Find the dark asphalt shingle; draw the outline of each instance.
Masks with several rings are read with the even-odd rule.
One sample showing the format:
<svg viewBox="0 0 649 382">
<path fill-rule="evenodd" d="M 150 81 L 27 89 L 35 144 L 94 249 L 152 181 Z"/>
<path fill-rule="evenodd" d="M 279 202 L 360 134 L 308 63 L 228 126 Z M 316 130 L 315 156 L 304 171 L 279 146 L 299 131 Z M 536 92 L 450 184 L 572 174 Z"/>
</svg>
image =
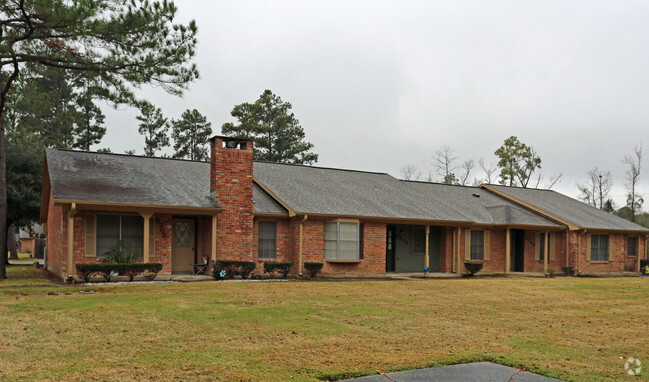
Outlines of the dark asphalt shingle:
<svg viewBox="0 0 649 382">
<path fill-rule="evenodd" d="M 549 190 L 535 189 L 494 185 L 488 185 L 496 190 L 542 210 L 558 218 L 571 223 L 581 228 L 590 229 L 616 230 L 649 231 L 649 229 L 607 212 L 593 207 L 555 191 Z"/>
</svg>

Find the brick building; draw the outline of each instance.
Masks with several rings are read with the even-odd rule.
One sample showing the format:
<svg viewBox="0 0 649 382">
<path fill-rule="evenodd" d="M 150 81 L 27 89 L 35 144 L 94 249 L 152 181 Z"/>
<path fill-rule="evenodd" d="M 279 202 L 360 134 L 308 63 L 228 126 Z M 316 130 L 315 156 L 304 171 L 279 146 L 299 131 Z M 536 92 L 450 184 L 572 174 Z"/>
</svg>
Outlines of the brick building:
<svg viewBox="0 0 649 382">
<path fill-rule="evenodd" d="M 48 269 L 61 277 L 76 276 L 75 264 L 101 262 L 107 251 L 120 248 L 141 253 L 141 261 L 163 263 L 162 274 L 187 273 L 203 258 L 248 260 L 260 263 L 267 261 L 293 261 L 292 273 L 302 274 L 304 262 L 323 262 L 323 274 L 380 274 L 388 272 L 422 272 L 425 266 L 432 272 L 464 272 L 464 261 L 484 262 L 484 272 L 500 273 L 560 271 L 562 266 L 569 266 L 579 273 L 639 271 L 639 259 L 644 258 L 648 229 L 589 206 L 554 191 L 487 185 L 470 187 L 398 180 L 388 174 L 253 161 L 252 141 L 216 136 L 211 139 L 211 162 L 202 162 L 53 149 L 46 150 L 41 216 L 48 238 Z"/>
</svg>

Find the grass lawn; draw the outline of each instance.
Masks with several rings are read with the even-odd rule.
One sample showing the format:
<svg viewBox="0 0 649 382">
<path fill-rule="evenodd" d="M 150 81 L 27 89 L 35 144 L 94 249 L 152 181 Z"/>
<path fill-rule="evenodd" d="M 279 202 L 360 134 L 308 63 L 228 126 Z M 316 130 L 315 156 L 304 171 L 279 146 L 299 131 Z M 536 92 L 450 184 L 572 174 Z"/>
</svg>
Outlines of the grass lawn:
<svg viewBox="0 0 649 382">
<path fill-rule="evenodd" d="M 649 278 L 586 279 L 582 278 L 530 279 L 486 278 L 474 279 L 391 281 L 239 283 L 221 282 L 94 287 L 95 294 L 79 294 L 88 287 L 44 288 L 0 288 L 0 326 L 2 330 L 0 345 L 0 379 L 53 380 L 202 380 L 307 381 L 479 360 L 489 360 L 568 380 L 626 380 L 621 357 L 637 357 L 649 367 Z M 71 295 L 45 296 L 45 291 L 71 291 Z M 648 379 L 647 369 L 639 379 Z"/>
</svg>

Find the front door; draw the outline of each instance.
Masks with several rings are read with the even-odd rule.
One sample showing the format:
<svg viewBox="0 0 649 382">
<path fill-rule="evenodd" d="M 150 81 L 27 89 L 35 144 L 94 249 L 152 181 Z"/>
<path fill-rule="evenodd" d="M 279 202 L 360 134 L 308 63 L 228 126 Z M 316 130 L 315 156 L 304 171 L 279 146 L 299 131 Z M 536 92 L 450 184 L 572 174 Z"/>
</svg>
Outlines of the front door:
<svg viewBox="0 0 649 382">
<path fill-rule="evenodd" d="M 515 229 L 511 231 L 511 271 L 516 272 L 524 272 L 524 253 L 525 231 L 523 230 Z"/>
<path fill-rule="evenodd" d="M 394 244 L 395 237 L 395 233 L 396 227 L 392 225 L 387 225 L 386 246 L 386 272 L 395 272 L 395 242 Z"/>
<path fill-rule="evenodd" d="M 173 222 L 172 255 L 172 272 L 177 273 L 188 273 L 193 271 L 193 264 L 197 262 L 195 260 L 194 249 L 195 237 L 194 220 L 190 219 L 174 219 Z"/>
</svg>

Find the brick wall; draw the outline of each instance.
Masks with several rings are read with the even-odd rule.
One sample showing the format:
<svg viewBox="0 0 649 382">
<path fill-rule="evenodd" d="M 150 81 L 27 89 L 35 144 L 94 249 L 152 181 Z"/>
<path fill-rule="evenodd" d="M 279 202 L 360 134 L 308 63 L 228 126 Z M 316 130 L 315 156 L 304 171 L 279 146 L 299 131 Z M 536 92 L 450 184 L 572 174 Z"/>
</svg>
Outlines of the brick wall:
<svg viewBox="0 0 649 382">
<path fill-rule="evenodd" d="M 60 206 L 54 206 L 52 195 L 50 192 L 47 222 L 47 269 L 62 278 L 65 275 L 67 266 L 66 264 L 67 254 L 67 210 Z M 65 219 L 61 218 L 65 215 Z"/>
<path fill-rule="evenodd" d="M 20 238 L 20 248 L 21 252 L 33 254 L 34 252 L 35 242 L 35 238 L 31 237 L 29 238 Z"/>
<path fill-rule="evenodd" d="M 253 250 L 253 215 L 252 188 L 253 146 L 251 141 L 244 142 L 246 148 L 226 148 L 222 146 L 227 139 L 218 136 L 211 139 L 211 168 L 210 191 L 215 193 L 217 200 L 226 210 L 217 216 L 217 258 L 226 259 L 253 261 L 255 258 Z"/>
<path fill-rule="evenodd" d="M 298 274 L 298 252 L 294 250 L 294 246 L 290 221 L 285 219 L 279 220 L 273 220 L 276 224 L 276 259 L 260 259 L 258 256 L 258 243 L 259 221 L 271 221 L 266 219 L 255 219 L 253 233 L 253 254 L 254 258 L 257 262 L 256 274 L 261 274 L 264 272 L 263 267 L 263 263 L 267 261 L 284 262 L 293 262 L 293 265 L 290 270 L 289 274 Z"/>
<path fill-rule="evenodd" d="M 606 262 L 592 262 L 587 261 L 587 247 L 588 235 L 574 232 L 571 232 L 571 251 L 577 254 L 578 250 L 579 242 L 581 242 L 581 251 L 579 251 L 579 263 L 578 267 L 580 273 L 587 273 L 618 272 L 631 270 L 635 272 L 637 257 L 631 257 L 627 256 L 627 239 L 630 235 L 616 234 L 613 235 L 613 256 L 609 258 Z M 639 242 L 638 253 L 641 259 L 644 258 L 645 248 L 644 238 L 636 236 Z M 571 263 L 574 269 L 577 269 L 577 263 Z M 571 256 L 571 260 L 576 258 L 576 256 Z"/>
</svg>

